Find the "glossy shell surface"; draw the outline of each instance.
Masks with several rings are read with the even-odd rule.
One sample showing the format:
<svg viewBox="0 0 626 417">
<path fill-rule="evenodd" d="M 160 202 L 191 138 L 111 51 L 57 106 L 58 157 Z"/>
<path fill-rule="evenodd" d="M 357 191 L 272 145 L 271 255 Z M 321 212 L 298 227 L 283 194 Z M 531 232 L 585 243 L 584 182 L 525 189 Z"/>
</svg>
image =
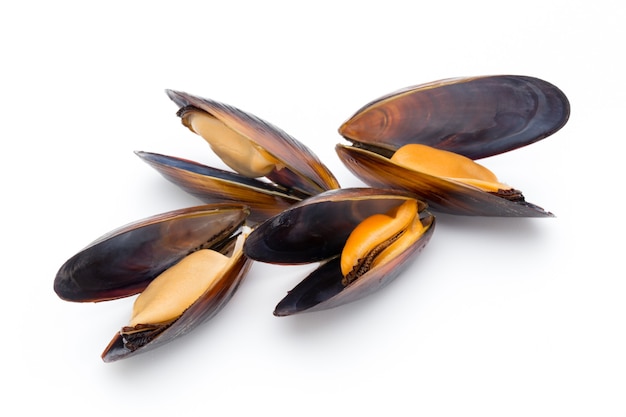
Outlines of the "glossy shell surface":
<svg viewBox="0 0 626 417">
<path fill-rule="evenodd" d="M 250 215 L 248 219 L 249 223 L 257 223 L 277 214 L 288 207 L 302 200 L 302 197 L 291 194 L 285 189 L 263 181 L 248 178 L 239 174 L 210 167 L 185 159 L 148 152 L 135 152 L 139 157 L 155 169 L 165 178 L 185 191 L 206 203 L 231 202 L 237 204 L 243 204 L 250 208 Z"/>
</svg>

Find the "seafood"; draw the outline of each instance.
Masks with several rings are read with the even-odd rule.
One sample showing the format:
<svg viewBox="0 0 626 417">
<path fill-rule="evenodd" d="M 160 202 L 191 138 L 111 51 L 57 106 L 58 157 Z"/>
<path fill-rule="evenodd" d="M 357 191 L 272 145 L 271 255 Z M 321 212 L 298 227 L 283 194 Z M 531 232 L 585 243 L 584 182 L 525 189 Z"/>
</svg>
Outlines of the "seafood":
<svg viewBox="0 0 626 417">
<path fill-rule="evenodd" d="M 285 316 L 337 307 L 364 298 L 392 282 L 429 243 L 435 228 L 435 218 L 429 209 L 459 215 L 549 217 L 554 214 L 526 201 L 520 191 L 500 181 L 495 174 L 475 160 L 520 148 L 554 134 L 568 122 L 570 108 L 567 98 L 556 86 L 534 77 L 505 75 L 442 80 L 404 89 L 377 99 L 358 110 L 338 131 L 351 145 L 337 144 L 335 150 L 348 169 L 372 188 L 341 188 L 335 177 L 311 150 L 275 126 L 229 105 L 170 89 L 165 92 L 176 105 L 183 125 L 206 140 L 211 148 L 233 172 L 214 168 L 186 159 L 143 151 L 135 154 L 170 181 L 208 204 L 168 212 L 132 223 L 104 235 L 66 261 L 55 276 L 54 290 L 62 300 L 93 303 L 137 295 L 128 322 L 115 334 L 101 356 L 107 363 L 148 351 L 180 337 L 215 315 L 232 298 L 254 261 L 283 265 L 319 263 L 319 267 L 302 280 L 275 306 L 274 315 Z"/>
<path fill-rule="evenodd" d="M 408 194 L 398 191 L 367 188 L 329 190 L 297 204 L 257 226 L 244 245 L 244 253 L 253 260 L 276 264 L 301 264 L 321 262 L 321 266 L 290 291 L 273 312 L 277 316 L 284 316 L 302 312 L 327 309 L 360 299 L 378 290 L 393 280 L 426 245 L 434 231 L 435 219 L 426 209 L 426 205 Z"/>
<path fill-rule="evenodd" d="M 206 202 L 224 201 L 245 202 L 251 209 L 251 222 L 260 221 L 281 211 L 291 204 L 326 190 L 339 188 L 339 183 L 330 171 L 310 149 L 277 127 L 255 116 L 229 105 L 212 100 L 198 97 L 180 91 L 166 90 L 167 94 L 179 107 L 177 114 L 181 119 L 183 125 L 206 140 L 212 149 L 234 172 L 224 171 L 179 158 L 145 152 L 135 153 L 170 181 Z M 269 181 L 261 181 L 258 177 L 265 177 Z"/>
<path fill-rule="evenodd" d="M 350 171 L 372 187 L 396 188 L 412 192 L 427 202 L 434 211 L 465 215 L 498 216 L 551 217 L 553 214 L 527 201 L 519 190 L 499 182 L 494 174 L 473 160 L 503 153 L 538 141 L 554 133 L 564 126 L 569 117 L 569 102 L 561 90 L 547 82 L 533 77 L 506 75 L 443 80 L 404 89 L 373 101 L 362 108 L 342 125 L 338 132 L 353 145 L 337 144 L 336 150 L 340 158 Z"/>
<path fill-rule="evenodd" d="M 68 260 L 60 269 L 55 279 L 54 290 L 64 300 L 80 302 L 97 302 L 115 299 L 141 293 L 136 299 L 130 321 L 114 337 L 102 354 L 103 361 L 110 362 L 150 350 L 186 333 L 213 316 L 229 301 L 244 278 L 252 262 L 242 252 L 243 243 L 249 232 L 244 225 L 249 212 L 245 206 L 229 204 L 213 204 L 172 211 L 129 224 L 101 237 Z"/>
</svg>

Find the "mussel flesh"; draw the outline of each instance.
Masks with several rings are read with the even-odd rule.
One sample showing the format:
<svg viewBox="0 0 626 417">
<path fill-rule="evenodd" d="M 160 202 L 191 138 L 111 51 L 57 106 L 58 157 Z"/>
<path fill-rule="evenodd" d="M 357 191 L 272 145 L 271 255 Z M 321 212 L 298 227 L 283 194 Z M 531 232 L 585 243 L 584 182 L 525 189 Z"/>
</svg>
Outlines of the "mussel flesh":
<svg viewBox="0 0 626 417">
<path fill-rule="evenodd" d="M 274 315 L 285 316 L 301 312 L 327 309 L 360 299 L 386 285 L 397 276 L 414 256 L 424 248 L 434 231 L 435 219 L 426 209 L 426 204 L 403 192 L 368 188 L 330 190 L 308 199 L 263 222 L 251 233 L 244 246 L 244 253 L 252 259 L 273 264 L 300 264 L 321 262 L 321 266 L 290 291 L 276 307 Z"/>
<path fill-rule="evenodd" d="M 552 217 L 552 213 L 526 201 L 521 192 L 499 181 L 493 173 L 473 160 L 494 155 L 527 145 L 551 135 L 564 126 L 569 117 L 569 103 L 562 91 L 548 82 L 533 77 L 505 75 L 450 79 L 434 82 L 404 89 L 377 99 L 362 108 L 340 127 L 339 131 L 353 146 L 338 144 L 335 149 L 343 163 L 358 177 L 370 186 L 402 189 L 413 193 L 426 201 L 433 210 L 454 214 L 490 216 Z"/>
<path fill-rule="evenodd" d="M 243 243 L 250 230 L 244 225 L 249 211 L 245 206 L 229 204 L 213 204 L 172 211 L 130 224 L 103 236 L 68 260 L 60 269 L 55 279 L 54 288 L 60 298 L 71 301 L 104 301 L 141 293 L 135 301 L 131 320 L 113 338 L 102 354 L 104 362 L 110 362 L 150 350 L 188 332 L 217 313 L 229 301 L 244 278 L 252 262 L 243 253 Z"/>
</svg>

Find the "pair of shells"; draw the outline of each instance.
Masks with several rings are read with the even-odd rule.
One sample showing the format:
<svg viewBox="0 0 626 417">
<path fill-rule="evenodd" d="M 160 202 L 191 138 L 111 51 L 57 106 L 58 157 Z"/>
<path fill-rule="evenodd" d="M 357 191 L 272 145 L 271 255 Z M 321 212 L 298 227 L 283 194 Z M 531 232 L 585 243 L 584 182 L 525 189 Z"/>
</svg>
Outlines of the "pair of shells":
<svg viewBox="0 0 626 417">
<path fill-rule="evenodd" d="M 294 289 L 276 306 L 276 316 L 334 307 L 366 296 L 395 278 L 411 258 L 426 245 L 434 229 L 434 218 L 416 195 L 439 210 L 461 214 L 521 216 L 551 215 L 519 198 L 505 198 L 453 178 L 426 173 L 397 164 L 391 156 L 406 142 L 423 142 L 434 135 L 440 138 L 429 144 L 429 152 L 455 142 L 466 158 L 487 156 L 531 143 L 558 130 L 565 122 L 570 109 L 564 95 L 551 84 L 529 77 L 503 76 L 446 81 L 408 89 L 369 103 L 339 129 L 354 146 L 337 145 L 337 152 L 347 166 L 374 189 L 340 189 L 336 179 L 312 152 L 278 128 L 233 107 L 171 90 L 168 94 L 179 106 L 179 114 L 186 126 L 207 138 L 214 129 L 240 143 L 235 150 L 249 146 L 254 169 L 242 168 L 240 173 L 225 172 L 183 159 L 138 151 L 138 155 L 169 180 L 211 204 L 168 213 L 130 225 L 102 237 L 66 262 L 55 278 L 55 290 L 61 298 L 73 301 L 102 301 L 144 292 L 137 300 L 132 322 L 115 336 L 103 354 L 104 361 L 113 361 L 149 350 L 182 335 L 215 314 L 228 301 L 244 277 L 252 259 L 281 264 L 323 262 L 319 268 Z M 142 323 L 143 305 L 164 304 L 147 284 L 167 281 L 164 276 L 206 251 L 210 252 L 209 259 L 219 259 L 219 273 L 212 273 L 206 284 L 187 294 L 188 301 L 166 317 L 147 319 L 159 323 Z M 379 227 L 383 236 L 375 239 L 372 246 L 362 245 L 355 260 L 377 258 L 371 252 L 383 252 L 379 244 L 415 228 L 419 231 L 375 268 L 369 260 L 356 280 L 342 269 L 342 252 L 345 242 L 364 239 L 349 237 L 353 231 L 367 237 L 360 224 L 374 223 L 381 215 L 390 226 Z M 229 160 L 228 145 L 211 143 L 212 148 Z M 409 221 L 397 229 L 399 211 L 410 212 Z M 452 125 L 437 113 L 452 114 L 462 122 Z M 256 227 L 244 244 L 246 222 Z M 420 120 L 420 114 L 430 107 L 428 120 Z M 417 174 L 416 184 L 400 180 Z M 271 182 L 249 178 L 258 175 L 265 175 Z M 237 160 L 229 164 L 237 170 Z"/>
</svg>

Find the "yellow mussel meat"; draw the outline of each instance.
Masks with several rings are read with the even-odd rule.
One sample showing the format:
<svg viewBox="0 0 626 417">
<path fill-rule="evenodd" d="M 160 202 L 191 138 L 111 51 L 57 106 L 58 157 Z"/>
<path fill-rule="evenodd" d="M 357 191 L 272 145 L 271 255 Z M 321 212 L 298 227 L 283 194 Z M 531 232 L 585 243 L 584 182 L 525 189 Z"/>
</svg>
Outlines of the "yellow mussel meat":
<svg viewBox="0 0 626 417">
<path fill-rule="evenodd" d="M 189 255 L 154 279 L 148 286 L 137 298 L 133 306 L 133 311 L 129 326 L 124 328 L 123 333 L 128 333 L 138 326 L 143 325 L 164 325 L 176 319 L 203 294 L 218 284 L 221 278 L 241 252 L 245 235 L 239 235 L 233 254 L 230 257 L 214 250 L 206 249 L 201 249 Z"/>
<path fill-rule="evenodd" d="M 473 160 L 462 155 L 420 144 L 411 144 L 403 146 L 396 151 L 390 159 L 397 164 L 413 171 L 419 171 L 427 174 L 445 178 L 463 183 L 467 185 L 473 186 L 488 192 L 496 192 L 513 189 L 511 187 L 498 181 L 496 175 L 484 166 L 477 163 Z"/>
<path fill-rule="evenodd" d="M 256 178 L 268 175 L 275 169 L 282 169 L 284 165 L 262 148 L 212 115 L 202 110 L 191 108 L 186 108 L 179 114 L 184 125 L 207 141 L 211 148 L 225 164 L 240 174 L 250 178 Z"/>
<path fill-rule="evenodd" d="M 397 254 L 404 250 L 418 239 L 424 231 L 424 227 L 420 221 L 418 213 L 416 200 L 408 200 L 398 207 L 385 214 L 375 214 L 367 218 L 356 227 L 350 234 L 342 251 L 341 260 L 341 268 L 343 276 L 342 284 L 347 285 L 357 279 L 362 275 L 378 265 L 382 265 L 394 259 Z"/>
</svg>

